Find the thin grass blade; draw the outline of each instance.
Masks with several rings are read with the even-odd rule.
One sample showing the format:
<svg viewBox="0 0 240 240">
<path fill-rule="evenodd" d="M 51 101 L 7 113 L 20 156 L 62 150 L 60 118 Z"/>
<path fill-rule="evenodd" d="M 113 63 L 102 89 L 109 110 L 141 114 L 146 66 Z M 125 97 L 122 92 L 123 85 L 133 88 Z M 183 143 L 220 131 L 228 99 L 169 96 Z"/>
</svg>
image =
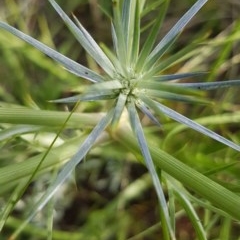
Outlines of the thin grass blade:
<svg viewBox="0 0 240 240">
<path fill-rule="evenodd" d="M 175 158 L 164 151 L 154 144 L 149 143 L 149 148 L 154 161 L 155 165 L 179 181 L 185 186 L 195 191 L 198 195 L 211 202 L 208 208 L 224 216 L 228 214 L 234 218 L 240 220 L 240 214 L 239 210 L 240 204 L 240 198 L 238 194 L 236 194 L 217 183 L 210 178 L 207 177 L 197 171 L 193 168 L 181 162 L 182 161 Z M 120 127 L 114 136 L 115 140 L 116 140 L 122 145 L 138 156 L 139 156 L 139 150 L 138 144 L 134 137 L 131 133 L 130 129 L 126 127 Z M 206 203 L 202 202 L 201 205 L 207 207 Z M 196 202 L 199 203 L 199 198 L 196 198 Z M 218 207 L 219 209 L 213 207 L 213 205 Z"/>
<path fill-rule="evenodd" d="M 173 185 L 174 190 L 174 194 L 176 197 L 176 199 L 181 205 L 184 209 L 187 214 L 187 215 L 191 221 L 192 224 L 196 232 L 197 239 L 200 240 L 207 240 L 206 234 L 203 226 L 193 206 L 187 197 L 182 190 L 182 188 L 176 184 L 175 183 L 176 181 L 172 179 L 171 184 L 172 185 Z"/>
<path fill-rule="evenodd" d="M 36 204 L 27 219 L 27 221 L 31 220 L 35 215 L 37 212 L 41 210 L 52 197 L 56 191 L 57 191 L 60 186 L 69 176 L 72 172 L 76 166 L 84 157 L 90 149 L 94 144 L 96 140 L 105 129 L 109 123 L 112 118 L 113 114 L 113 109 L 108 112 L 106 116 L 101 119 L 101 120 L 92 131 L 85 140 L 82 144 L 77 152 L 64 166 L 60 172 L 55 180 L 48 188 L 44 194 L 41 198 Z"/>
<path fill-rule="evenodd" d="M 170 234 L 173 240 L 174 239 L 175 239 L 173 230 L 171 224 L 168 208 L 164 194 L 162 187 L 160 183 L 159 178 L 154 165 L 152 159 L 144 134 L 134 103 L 131 101 L 127 106 L 129 114 L 130 121 L 132 129 L 138 141 L 138 143 L 142 153 L 145 160 L 146 165 L 152 178 L 155 189 L 157 193 L 157 194 L 163 214 L 165 220 Z"/>
<path fill-rule="evenodd" d="M 16 186 L 10 197 L 8 201 L 5 205 L 1 210 L 0 221 L 0 232 L 1 232 L 10 214 L 16 205 L 16 204 L 22 195 L 22 190 L 26 185 L 28 180 L 24 179 L 20 181 L 17 187 Z"/>
<path fill-rule="evenodd" d="M 33 46 L 45 54 L 61 64 L 62 65 L 68 70 L 78 76 L 82 77 L 91 81 L 92 82 L 100 82 L 104 80 L 103 77 L 102 77 L 89 69 L 78 63 L 70 59 L 56 51 L 52 49 L 44 44 L 29 36 L 18 30 L 7 24 L 3 22 L 0 22 L 0 28 L 2 28 L 16 36 L 26 42 Z"/>
<path fill-rule="evenodd" d="M 143 102 L 144 102 L 150 107 L 157 113 L 163 113 L 169 117 L 181 123 L 186 125 L 191 128 L 219 142 L 223 143 L 223 144 L 232 148 L 238 151 L 240 151 L 240 146 L 233 142 L 221 136 L 207 128 L 190 119 L 171 109 L 157 102 L 152 100 L 145 96 L 141 95 L 142 96 L 139 96 Z"/>
<path fill-rule="evenodd" d="M 91 36 L 84 28 L 76 18 L 75 19 L 78 25 L 78 28 L 71 20 L 60 7 L 54 0 L 49 0 L 49 1 L 54 8 L 58 13 L 69 29 L 83 47 L 104 70 L 105 72 L 111 76 L 113 76 L 115 71 L 113 66 L 111 62 L 101 49 L 99 46 Z"/>
<path fill-rule="evenodd" d="M 43 129 L 42 128 L 41 126 L 23 125 L 19 125 L 21 126 L 16 126 L 10 127 L 6 129 L 1 130 L 0 133 L 0 141 L 3 141 L 9 138 L 16 137 L 14 136 L 19 136 L 23 134 L 33 132 L 37 132 Z"/>
</svg>

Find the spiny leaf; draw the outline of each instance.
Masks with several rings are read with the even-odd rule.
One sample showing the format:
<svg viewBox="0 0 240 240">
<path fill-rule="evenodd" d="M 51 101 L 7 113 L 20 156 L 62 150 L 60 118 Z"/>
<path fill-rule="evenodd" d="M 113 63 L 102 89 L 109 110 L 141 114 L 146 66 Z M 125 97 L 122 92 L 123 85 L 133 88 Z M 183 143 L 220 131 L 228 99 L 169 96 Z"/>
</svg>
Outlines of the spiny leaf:
<svg viewBox="0 0 240 240">
<path fill-rule="evenodd" d="M 129 102 L 127 106 L 129 114 L 130 121 L 132 129 L 138 141 L 138 143 L 142 153 L 145 160 L 146 165 L 149 171 L 152 178 L 153 182 L 160 204 L 163 214 L 165 220 L 167 224 L 172 239 L 175 239 L 168 211 L 168 207 L 166 201 L 161 184 L 154 165 L 152 159 L 144 134 L 140 121 L 139 117 L 133 102 Z"/>
<path fill-rule="evenodd" d="M 44 44 L 29 36 L 18 30 L 7 24 L 3 22 L 0 22 L 0 28 L 2 28 L 9 32 L 28 43 L 36 48 L 56 61 L 63 65 L 67 70 L 76 75 L 84 78 L 89 80 L 93 82 L 99 82 L 104 81 L 104 78 L 93 71 L 74 61 L 54 50 Z"/>
<path fill-rule="evenodd" d="M 71 20 L 60 7 L 54 0 L 49 0 L 49 1 L 60 16 L 74 35 L 76 38 L 84 48 L 95 60 L 104 70 L 107 73 L 111 76 L 113 76 L 115 71 L 113 66 L 111 62 L 104 53 L 98 45 L 90 35 L 84 28 L 77 20 L 75 17 L 75 19 L 78 25 L 78 28 Z"/>
<path fill-rule="evenodd" d="M 155 101 L 154 101 L 143 95 L 139 95 L 142 101 L 143 101 L 157 113 L 163 113 L 169 117 L 179 122 L 188 126 L 196 131 L 200 132 L 205 135 L 222 143 L 238 151 L 240 151 L 240 146 L 225 138 L 221 136 L 207 128 L 190 119 L 171 109 Z"/>
<path fill-rule="evenodd" d="M 51 198 L 58 189 L 63 182 L 67 179 L 72 172 L 76 166 L 84 157 L 93 145 L 97 139 L 107 126 L 112 118 L 113 114 L 113 109 L 108 112 L 106 116 L 101 119 L 101 120 L 95 127 L 82 144 L 77 152 L 64 166 L 60 172 L 55 180 L 50 185 L 44 194 L 34 207 L 34 208 L 31 212 L 27 220 L 28 221 L 34 217 L 36 213 L 42 209 Z"/>
<path fill-rule="evenodd" d="M 188 88 L 196 89 L 201 90 L 211 90 L 221 88 L 225 88 L 237 86 L 240 86 L 240 80 L 230 80 L 226 81 L 222 81 L 210 82 L 192 83 L 188 83 L 174 84 L 176 85 Z"/>
<path fill-rule="evenodd" d="M 160 127 L 161 127 L 161 125 L 157 118 L 154 116 L 148 108 L 142 101 L 138 100 L 135 103 L 138 108 L 150 119 L 153 123 Z"/>
<path fill-rule="evenodd" d="M 171 29 L 158 44 L 151 53 L 148 57 L 146 62 L 146 66 L 150 67 L 155 65 L 157 61 L 171 45 L 172 44 L 183 29 L 188 23 L 203 6 L 208 0 L 198 0 L 180 19 Z"/>
<path fill-rule="evenodd" d="M 163 75 L 155 76 L 150 80 L 157 81 L 169 81 L 183 79 L 195 77 L 204 75 L 207 73 L 205 72 L 190 72 L 188 73 L 181 73 L 177 74 Z"/>
<path fill-rule="evenodd" d="M 116 127 L 119 121 L 125 106 L 127 99 L 127 95 L 122 93 L 120 93 L 116 102 L 115 111 L 114 109 L 114 114 L 111 124 L 114 127 L 112 128 Z"/>
<path fill-rule="evenodd" d="M 159 30 L 160 29 L 167 10 L 169 4 L 169 0 L 165 0 L 167 1 L 161 1 L 155 2 L 159 4 L 165 3 L 164 4 L 161 8 L 159 13 L 157 19 L 155 19 L 155 22 L 144 44 L 140 53 L 136 68 L 138 71 L 138 69 L 142 69 L 142 65 L 143 66 L 146 59 L 152 49 L 153 46 L 156 40 Z"/>
</svg>

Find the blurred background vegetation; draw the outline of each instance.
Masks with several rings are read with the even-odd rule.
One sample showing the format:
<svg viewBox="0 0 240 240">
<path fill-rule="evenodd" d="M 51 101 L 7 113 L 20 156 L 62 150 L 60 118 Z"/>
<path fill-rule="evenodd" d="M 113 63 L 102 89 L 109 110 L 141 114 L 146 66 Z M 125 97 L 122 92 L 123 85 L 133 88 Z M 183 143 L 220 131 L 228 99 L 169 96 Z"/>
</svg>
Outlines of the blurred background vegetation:
<svg viewBox="0 0 240 240">
<path fill-rule="evenodd" d="M 54 239 L 161 239 L 156 195 L 146 168 L 136 160 L 133 154 L 114 142 L 94 148 L 84 163 L 75 170 L 76 184 L 74 178 L 64 184 L 55 198 L 55 214 Z M 235 79 L 240 79 L 240 2 L 236 0 L 223 1 L 219 0 L 210 0 L 186 28 L 177 42 L 168 53 L 179 52 L 187 46 L 189 50 L 180 58 L 178 63 L 168 69 L 169 73 L 193 71 L 205 71 L 209 73 L 202 80 L 209 81 Z M 8 106 L 17 105 L 38 109 L 68 111 L 72 106 L 49 103 L 48 100 L 69 96 L 81 90 L 84 80 L 69 73 L 50 59 L 10 34 L 0 31 L 0 105 Z M 143 118 L 150 141 L 184 162 L 235 192 L 240 193 L 240 163 L 234 164 L 239 158 L 239 153 L 179 125 L 163 117 L 163 131 L 152 126 Z M 47 1 L 37 0 L 0 0 L 0 19 L 43 42 L 69 57 L 94 69 L 99 68 L 83 50 Z M 239 88 L 210 92 L 206 95 L 215 101 L 215 106 L 195 106 L 178 103 L 165 103 L 192 119 L 199 119 L 220 134 L 236 142 L 240 142 L 240 133 L 239 120 L 214 119 L 215 115 L 240 114 Z M 73 0 L 69 1 L 59 0 L 59 4 L 68 15 L 74 14 L 98 42 L 103 42 L 109 46 L 112 45 L 110 28 L 111 0 Z M 24 160 L 48 148 L 51 135 L 37 132 L 35 138 L 28 135 L 18 135 L 0 142 L 0 167 Z M 30 203 L 43 191 L 51 173 L 46 173 L 40 180 L 32 183 L 9 218 L 0 238 L 5 240 L 21 223 Z M 208 239 L 221 239 L 222 229 L 229 229 L 229 240 L 239 239 L 240 225 L 222 219 L 217 215 L 198 206 L 198 212 L 209 225 Z M 172 0 L 162 29 L 159 34 L 159 40 L 196 0 Z M 40 228 L 47 216 L 47 211 L 38 215 L 35 223 L 27 226 L 18 239 L 46 239 L 47 232 Z M 178 240 L 191 240 L 196 237 L 193 228 L 179 206 L 177 225 Z M 80 105 L 78 110 L 82 112 L 96 112 L 105 111 L 104 103 L 85 103 Z M 152 21 L 158 12 L 154 7 L 154 0 L 149 0 L 147 4 L 153 4 L 153 11 L 145 16 L 142 22 L 143 26 Z M 11 188 L 0 187 L 0 206 L 5 204 L 11 192 Z M 131 186 L 137 190 L 121 205 L 119 201 Z M 63 139 L 76 134 L 70 130 L 63 134 Z M 5 130 L 9 125 L 1 124 L 0 129 Z M 146 37 L 147 31 L 142 32 L 142 41 Z M 220 168 L 233 162 L 232 167 Z M 123 210 L 116 212 L 116 207 Z M 192 82 L 200 79 L 191 79 Z"/>
</svg>

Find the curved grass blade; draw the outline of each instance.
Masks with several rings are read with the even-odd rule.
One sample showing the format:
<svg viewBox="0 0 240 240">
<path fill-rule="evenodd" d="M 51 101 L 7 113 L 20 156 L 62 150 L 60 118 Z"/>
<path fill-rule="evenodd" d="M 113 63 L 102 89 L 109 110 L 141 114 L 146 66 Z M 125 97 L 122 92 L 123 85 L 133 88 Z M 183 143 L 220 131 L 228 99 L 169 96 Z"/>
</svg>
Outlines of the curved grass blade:
<svg viewBox="0 0 240 240">
<path fill-rule="evenodd" d="M 198 0 L 180 19 L 173 27 L 158 44 L 153 50 L 148 57 L 145 65 L 147 66 L 146 69 L 151 66 L 155 65 L 158 60 L 165 52 L 187 24 L 204 5 L 208 0 Z"/>
<path fill-rule="evenodd" d="M 22 189 L 24 189 L 28 181 L 27 180 L 29 179 L 24 179 L 20 181 L 18 185 L 17 185 L 9 198 L 8 202 L 5 205 L 1 210 L 0 219 L 0 232 L 1 232 L 10 214 L 16 205 L 22 195 Z"/>
<path fill-rule="evenodd" d="M 24 223 L 25 224 L 28 222 L 34 217 L 37 212 L 41 210 L 52 197 L 56 191 L 57 191 L 60 186 L 69 176 L 72 172 L 76 166 L 84 157 L 90 149 L 94 144 L 96 140 L 105 129 L 109 123 L 112 118 L 113 114 L 113 109 L 111 109 L 107 114 L 106 116 L 101 119 L 101 120 L 92 131 L 85 140 L 80 147 L 76 154 L 67 162 L 59 173 L 57 177 L 54 182 L 52 182 L 44 194 L 41 198 L 36 204 L 27 219 Z"/>
<path fill-rule="evenodd" d="M 60 7 L 54 0 L 49 0 L 49 1 L 65 23 L 69 29 L 83 47 L 104 70 L 107 74 L 113 77 L 115 71 L 113 66 L 111 62 L 98 45 L 90 35 L 78 21 L 75 17 L 74 17 L 78 25 L 78 28 L 71 20 Z"/>
<path fill-rule="evenodd" d="M 152 159 L 144 134 L 134 103 L 132 101 L 128 103 L 127 108 L 128 109 L 131 126 L 135 136 L 136 136 L 138 143 L 142 153 L 145 160 L 146 165 L 152 178 L 152 179 L 160 204 L 165 221 L 169 230 L 170 236 L 171 234 L 172 239 L 175 239 L 173 230 L 171 224 L 170 218 L 166 201 L 162 187 L 160 183 L 159 178 L 154 165 Z"/>
<path fill-rule="evenodd" d="M 234 149 L 238 151 L 240 151 L 240 146 L 225 138 L 221 136 L 207 128 L 190 119 L 171 109 L 157 102 L 152 100 L 145 96 L 141 95 L 139 95 L 139 96 L 143 102 L 144 102 L 150 107 L 157 113 L 163 113 L 169 117 L 181 123 L 186 125 L 191 128 L 205 135 Z"/>
<path fill-rule="evenodd" d="M 228 80 L 230 81 L 226 81 L 210 82 L 192 83 L 187 83 L 175 84 L 175 85 L 193 89 L 204 90 L 212 90 L 220 88 L 227 88 L 236 86 L 240 86 L 240 80 Z"/>
<path fill-rule="evenodd" d="M 14 202 L 9 202 L 7 207 L 6 207 L 4 212 L 2 221 L 6 220 L 8 216 L 7 214 L 13 209 L 18 201 L 22 196 L 26 190 L 29 185 L 37 174 L 41 168 L 41 167 L 45 161 L 46 158 L 50 152 L 58 138 L 63 129 L 66 127 L 66 124 L 70 118 L 74 111 L 74 108 L 73 110 L 66 118 L 64 123 L 58 131 L 55 137 L 47 150 L 39 162 L 36 167 L 27 179 L 23 179 L 18 186 L 15 192 L 12 194 L 11 199 Z M 75 108 L 79 105 L 77 104 L 76 103 Z"/>
<path fill-rule="evenodd" d="M 92 82 L 99 82 L 104 81 L 103 77 L 99 75 L 91 70 L 76 62 L 70 59 L 56 51 L 42 43 L 35 39 L 29 36 L 9 25 L 3 22 L 0 22 L 0 28 L 2 28 L 16 36 L 26 42 L 33 46 L 45 54 L 61 64 L 62 65 L 68 70 L 72 73 L 78 76 L 82 77 L 91 81 Z"/>
<path fill-rule="evenodd" d="M 22 134 L 33 132 L 36 132 L 42 130 L 42 127 L 40 126 L 25 125 L 22 125 L 18 126 L 14 126 L 7 129 L 4 129 L 0 131 L 0 141 L 3 141 L 9 138 L 21 135 Z"/>
<path fill-rule="evenodd" d="M 180 184 L 176 182 L 177 181 L 168 175 L 166 175 L 167 181 L 167 183 L 171 185 L 173 189 L 176 199 L 184 209 L 187 214 L 187 215 L 191 221 L 192 224 L 196 232 L 197 239 L 200 240 L 207 240 L 206 233 L 202 224 L 193 206 L 188 198 L 188 194 L 185 194 L 186 191 L 185 190 Z"/>
</svg>

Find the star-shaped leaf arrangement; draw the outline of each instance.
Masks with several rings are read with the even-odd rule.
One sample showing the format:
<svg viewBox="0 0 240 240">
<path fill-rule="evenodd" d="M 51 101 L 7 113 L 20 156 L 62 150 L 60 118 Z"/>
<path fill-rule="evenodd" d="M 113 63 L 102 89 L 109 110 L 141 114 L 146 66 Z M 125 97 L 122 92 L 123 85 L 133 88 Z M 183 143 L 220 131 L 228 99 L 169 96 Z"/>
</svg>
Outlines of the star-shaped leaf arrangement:
<svg viewBox="0 0 240 240">
<path fill-rule="evenodd" d="M 59 63 L 70 72 L 94 83 L 86 88 L 84 92 L 76 96 L 52 101 L 64 103 L 87 101 L 114 100 L 114 104 L 91 132 L 80 147 L 78 151 L 64 166 L 53 183 L 49 187 L 32 212 L 29 218 L 33 217 L 37 211 L 43 208 L 59 187 L 73 171 L 76 166 L 85 156 L 94 144 L 98 136 L 108 127 L 117 128 L 124 109 L 127 110 L 132 131 L 136 138 L 147 167 L 150 173 L 160 204 L 163 215 L 172 239 L 175 239 L 166 201 L 162 187 L 147 144 L 138 112 L 142 112 L 156 125 L 161 126 L 157 116 L 163 114 L 183 124 L 240 152 L 240 146 L 221 136 L 164 105 L 161 100 L 180 101 L 190 103 L 210 103 L 205 99 L 201 97 L 201 91 L 240 85 L 240 80 L 235 80 L 212 82 L 190 83 L 181 83 L 182 79 L 191 78 L 196 76 L 203 77 L 205 73 L 199 72 L 179 73 L 168 75 L 162 74 L 169 61 L 162 58 L 179 36 L 183 29 L 194 16 L 205 4 L 208 0 L 198 0 L 179 20 L 163 38 L 158 44 L 156 41 L 158 32 L 161 27 L 169 1 L 161 1 L 160 13 L 153 23 L 152 28 L 145 42 L 141 46 L 140 41 L 141 30 L 140 23 L 145 1 L 137 0 L 112 0 L 113 18 L 111 24 L 111 29 L 114 51 L 104 45 L 100 47 L 74 16 L 74 22 L 69 18 L 54 0 L 48 0 L 52 5 L 70 30 L 85 50 L 96 62 L 104 73 L 100 74 L 70 59 L 31 37 L 1 21 L 0 27 L 32 45 Z"/>
</svg>

